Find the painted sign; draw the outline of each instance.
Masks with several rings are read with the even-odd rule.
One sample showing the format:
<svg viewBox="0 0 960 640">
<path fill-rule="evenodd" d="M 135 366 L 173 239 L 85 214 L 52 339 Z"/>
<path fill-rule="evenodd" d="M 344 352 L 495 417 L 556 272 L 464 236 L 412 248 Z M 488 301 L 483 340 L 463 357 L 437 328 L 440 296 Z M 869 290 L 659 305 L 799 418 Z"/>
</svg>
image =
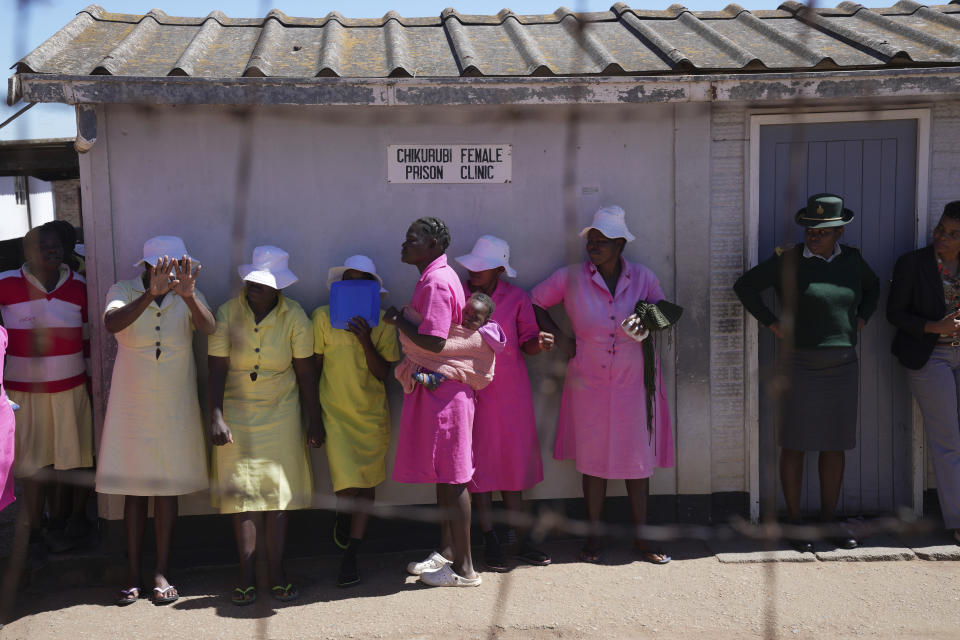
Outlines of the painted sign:
<svg viewBox="0 0 960 640">
<path fill-rule="evenodd" d="M 391 183 L 408 184 L 441 183 L 475 184 L 482 183 L 508 183 L 512 181 L 512 144 L 472 144 L 412 145 L 387 145 L 387 181 Z"/>
</svg>

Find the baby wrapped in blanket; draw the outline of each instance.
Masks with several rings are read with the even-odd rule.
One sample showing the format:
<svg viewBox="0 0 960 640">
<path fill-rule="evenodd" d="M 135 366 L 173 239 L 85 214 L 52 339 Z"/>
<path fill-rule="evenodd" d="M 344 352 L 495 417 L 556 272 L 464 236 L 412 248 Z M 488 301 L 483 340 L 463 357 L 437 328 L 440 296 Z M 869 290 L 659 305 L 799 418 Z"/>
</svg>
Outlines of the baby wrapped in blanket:
<svg viewBox="0 0 960 640">
<path fill-rule="evenodd" d="M 438 353 L 428 351 L 417 346 L 401 332 L 400 340 L 405 356 L 395 369 L 395 376 L 400 382 L 405 393 L 412 393 L 415 384 L 419 383 L 432 390 L 446 379 L 453 379 L 467 384 L 475 390 L 483 389 L 493 380 L 496 354 L 503 350 L 506 344 L 506 337 L 500 325 L 490 319 L 495 307 L 493 300 L 484 293 L 474 293 L 466 302 L 463 312 L 463 325 L 452 325 L 443 350 Z M 423 321 L 421 316 L 408 307 L 404 307 L 403 314 L 413 324 L 418 325 Z"/>
</svg>

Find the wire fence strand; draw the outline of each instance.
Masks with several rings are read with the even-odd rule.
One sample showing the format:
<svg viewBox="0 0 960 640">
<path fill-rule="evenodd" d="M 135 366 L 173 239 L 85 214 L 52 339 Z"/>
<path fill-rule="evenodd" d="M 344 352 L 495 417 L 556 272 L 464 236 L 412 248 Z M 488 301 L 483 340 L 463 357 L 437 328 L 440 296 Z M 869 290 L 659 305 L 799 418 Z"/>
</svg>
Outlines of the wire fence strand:
<svg viewBox="0 0 960 640">
<path fill-rule="evenodd" d="M 882 534 L 913 535 L 931 531 L 932 522 L 917 519 L 908 511 L 851 524 L 833 523 L 810 525 L 781 524 L 777 520 L 776 489 L 774 481 L 763 489 L 762 520 L 758 525 L 739 517 L 722 524 L 706 525 L 692 524 L 626 525 L 573 518 L 556 509 L 543 504 L 537 513 L 494 510 L 494 524 L 529 532 L 533 542 L 540 542 L 551 536 L 592 537 L 631 542 L 639 539 L 660 542 L 683 540 L 718 541 L 749 539 L 764 543 L 771 551 L 784 538 L 819 540 L 846 535 L 852 525 L 860 538 Z M 245 262 L 250 230 L 251 194 L 256 187 L 253 169 L 258 108 L 249 106 L 230 110 L 238 132 L 235 178 L 234 206 L 229 222 L 231 262 L 235 265 Z M 568 231 L 565 251 L 568 265 L 580 262 L 582 246 L 573 233 L 580 217 L 578 153 L 583 135 L 582 127 L 586 85 L 576 82 L 577 96 L 564 110 L 562 157 L 553 159 L 561 175 L 563 208 L 558 222 Z M 312 497 L 313 507 L 331 512 L 347 510 L 391 521 L 412 521 L 438 524 L 454 515 L 436 506 L 396 506 L 315 493 Z M 7 620 L 15 613 L 17 591 L 27 564 L 30 527 L 21 508 L 16 524 L 10 559 L 0 587 L 0 609 Z M 764 635 L 768 638 L 778 637 L 777 593 L 778 589 L 778 564 L 771 562 L 764 567 Z M 781 347 L 786 353 L 791 348 L 797 301 L 795 282 L 796 264 L 784 271 L 781 302 L 783 324 L 789 337 Z M 500 582 L 487 627 L 487 638 L 496 638 L 508 613 L 514 577 L 508 572 Z M 32 4 L 31 0 L 17 0 L 15 20 L 10 21 L 19 52 L 24 52 Z M 783 397 L 792 381 L 779 363 L 768 387 L 776 416 L 783 411 Z M 66 476 L 51 471 L 39 474 L 38 481 L 66 480 L 75 486 L 94 487 L 93 471 L 72 471 Z M 548 369 L 540 386 L 556 400 L 567 370 L 562 364 Z M 786 184 L 786 202 L 797 202 L 805 197 L 805 188 L 795 179 Z M 586 22 L 577 20 L 576 38 L 581 56 L 587 57 Z M 256 617 L 256 636 L 269 638 L 269 616 Z M 491 117 L 510 120 L 526 117 L 515 112 L 503 111 Z M 801 113 L 810 105 L 798 98 L 787 107 Z M 772 440 L 763 455 L 774 458 L 776 446 Z M 260 16 L 267 15 L 268 2 L 260 1 Z M 346 118 L 343 114 L 331 114 L 331 119 Z M 815 3 L 810 0 L 809 9 L 815 9 Z"/>
</svg>

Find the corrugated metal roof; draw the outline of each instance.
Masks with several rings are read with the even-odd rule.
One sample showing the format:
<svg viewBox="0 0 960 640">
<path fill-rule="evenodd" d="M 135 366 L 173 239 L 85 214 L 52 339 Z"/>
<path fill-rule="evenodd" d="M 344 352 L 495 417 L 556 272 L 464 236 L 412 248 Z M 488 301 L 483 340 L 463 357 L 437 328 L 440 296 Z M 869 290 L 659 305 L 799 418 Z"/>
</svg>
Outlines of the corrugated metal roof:
<svg viewBox="0 0 960 640">
<path fill-rule="evenodd" d="M 733 3 L 721 11 L 692 12 L 678 4 L 659 11 L 634 9 L 619 1 L 607 12 L 575 13 L 563 7 L 549 15 L 518 15 L 506 9 L 495 15 L 464 15 L 448 8 L 437 18 L 407 18 L 391 12 L 378 19 L 347 19 L 334 11 L 322 18 L 293 18 L 273 9 L 263 19 L 230 18 L 218 11 L 201 18 L 172 17 L 156 9 L 144 15 L 110 13 L 93 4 L 15 65 L 18 73 L 147 77 L 184 76 L 211 78 L 269 77 L 282 78 L 344 77 L 349 78 L 490 76 L 495 77 L 683 74 L 720 72 L 863 69 L 897 66 L 948 66 L 960 64 L 960 4 L 927 6 L 904 0 L 889 8 L 871 9 L 847 0 L 834 8 L 816 9 L 788 0 L 777 9 L 751 12 Z"/>
</svg>

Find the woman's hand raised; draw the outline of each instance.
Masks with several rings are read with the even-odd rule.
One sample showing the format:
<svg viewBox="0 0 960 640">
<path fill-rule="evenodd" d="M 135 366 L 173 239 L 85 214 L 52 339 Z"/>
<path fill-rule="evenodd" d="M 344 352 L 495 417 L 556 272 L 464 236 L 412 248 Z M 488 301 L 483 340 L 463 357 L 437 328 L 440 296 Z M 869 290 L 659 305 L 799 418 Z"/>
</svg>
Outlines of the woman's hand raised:
<svg viewBox="0 0 960 640">
<path fill-rule="evenodd" d="M 176 261 L 165 255 L 158 260 L 156 266 L 149 266 L 149 292 L 152 296 L 157 297 L 163 296 L 180 283 L 171 273 L 171 269 Z"/>
<path fill-rule="evenodd" d="M 191 258 L 185 255 L 178 261 L 173 261 L 175 269 L 176 280 L 174 280 L 173 291 L 183 299 L 192 298 L 195 292 L 195 283 L 201 268 L 199 263 L 194 271 Z"/>
</svg>

